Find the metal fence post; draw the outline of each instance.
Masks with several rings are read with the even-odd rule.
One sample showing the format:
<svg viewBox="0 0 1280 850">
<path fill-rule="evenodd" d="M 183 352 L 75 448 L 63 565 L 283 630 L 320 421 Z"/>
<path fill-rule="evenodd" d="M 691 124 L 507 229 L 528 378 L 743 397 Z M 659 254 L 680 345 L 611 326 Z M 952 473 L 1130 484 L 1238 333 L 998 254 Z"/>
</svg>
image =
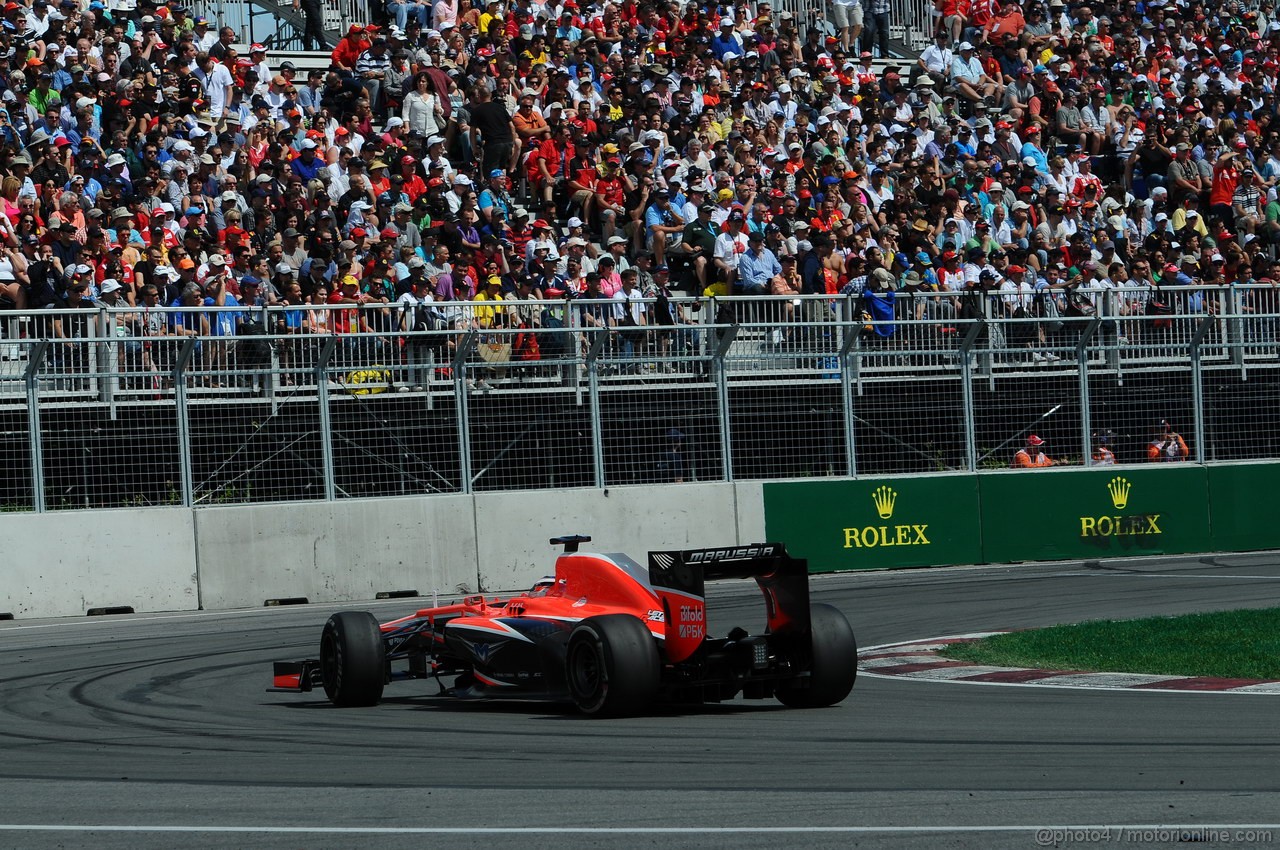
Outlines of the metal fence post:
<svg viewBox="0 0 1280 850">
<path fill-rule="evenodd" d="M 961 368 L 963 415 L 965 434 L 966 469 L 975 473 L 977 460 L 976 434 L 974 421 L 975 411 L 973 387 L 972 349 L 985 328 L 985 321 L 979 320 L 969 326 L 961 343 L 958 352 Z"/>
<path fill-rule="evenodd" d="M 1189 344 L 1192 373 L 1192 409 L 1194 425 L 1193 450 L 1195 463 L 1205 463 L 1205 453 L 1204 449 L 1205 437 L 1203 382 L 1203 374 L 1201 358 L 1201 345 L 1216 319 L 1212 317 L 1206 317 L 1200 320 L 1193 333 Z"/>
<path fill-rule="evenodd" d="M 1232 283 L 1225 294 L 1227 301 L 1226 305 L 1221 305 L 1227 311 L 1225 340 L 1228 346 L 1230 361 L 1234 366 L 1243 367 L 1244 361 L 1244 345 L 1246 337 L 1242 315 L 1243 299 L 1237 285 Z"/>
<path fill-rule="evenodd" d="M 477 344 L 477 333 L 473 330 L 468 332 L 457 342 L 452 367 L 455 396 L 455 416 L 459 449 L 460 483 L 461 493 L 469 494 L 473 491 L 469 419 L 469 401 L 467 391 L 466 365 Z"/>
<path fill-rule="evenodd" d="M 175 414 L 179 453 L 180 482 L 182 506 L 191 507 L 194 503 L 194 487 L 191 460 L 192 445 L 185 371 L 193 358 L 197 341 L 195 337 L 186 337 L 176 356 L 173 368 L 172 377 L 175 394 Z"/>
<path fill-rule="evenodd" d="M 988 390 L 994 393 L 996 389 L 995 378 L 995 366 L 996 356 L 991 341 L 990 332 L 988 329 L 988 343 L 981 357 L 980 369 L 981 374 L 985 375 L 988 381 Z M 993 303 L 991 297 L 984 297 L 982 301 L 983 307 L 983 323 L 989 327 L 994 326 L 1003 335 L 1005 326 L 992 322 Z"/>
<path fill-rule="evenodd" d="M 853 356 L 852 350 L 860 338 L 856 330 L 848 325 L 841 325 L 845 335 L 840 352 L 842 402 L 847 476 L 857 478 L 854 414 L 853 410 L 854 400 L 852 368 Z"/>
<path fill-rule="evenodd" d="M 730 434 L 730 415 L 725 358 L 739 331 L 739 324 L 735 321 L 731 326 L 715 330 L 718 337 L 715 349 L 712 353 L 712 368 L 716 386 L 720 428 L 722 463 L 722 480 L 730 482 L 734 481 L 734 475 L 732 453 L 732 442 Z"/>
<path fill-rule="evenodd" d="M 1076 348 L 1081 410 L 1081 421 L 1082 457 L 1084 466 L 1090 466 L 1092 461 L 1090 392 L 1089 381 L 1089 366 L 1087 356 L 1087 349 L 1102 321 L 1095 316 L 1083 329 Z"/>
<path fill-rule="evenodd" d="M 1120 314 L 1118 293 L 1113 289 L 1108 289 L 1103 294 L 1102 303 L 1106 313 L 1095 314 L 1095 320 L 1107 319 L 1112 325 L 1111 338 L 1117 343 L 1110 348 L 1104 350 L 1104 358 L 1108 367 L 1119 372 L 1121 365 L 1119 342 L 1121 330 L 1118 318 Z M 1091 446 L 1086 448 L 1086 466 L 1088 463 L 1087 457 L 1090 453 Z"/>
<path fill-rule="evenodd" d="M 336 497 L 336 490 L 331 422 L 331 412 L 329 406 L 328 377 L 329 364 L 337 346 L 338 338 L 333 335 L 326 337 L 317 358 L 314 377 L 316 381 L 324 494 L 326 501 L 334 501 Z"/>
<path fill-rule="evenodd" d="M 47 510 L 44 485 L 43 454 L 39 397 L 39 372 L 50 344 L 49 340 L 41 339 L 31 345 L 28 352 L 28 361 L 24 374 L 28 411 L 29 446 L 32 484 L 33 509 L 40 514 Z"/>
<path fill-rule="evenodd" d="M 116 345 L 115 328 L 112 313 L 104 306 L 100 306 L 95 321 L 96 333 L 98 340 L 95 344 L 99 391 L 100 398 L 107 406 L 110 419 L 115 420 L 118 415 L 115 392 L 118 381 L 118 359 L 116 355 Z"/>
<path fill-rule="evenodd" d="M 591 344 L 586 354 L 586 366 L 588 382 L 588 398 L 592 440 L 592 458 L 594 483 L 596 487 L 602 489 L 606 486 L 603 444 L 603 430 L 599 389 L 599 358 L 608 339 L 608 331 L 598 330 L 594 334 Z"/>
</svg>

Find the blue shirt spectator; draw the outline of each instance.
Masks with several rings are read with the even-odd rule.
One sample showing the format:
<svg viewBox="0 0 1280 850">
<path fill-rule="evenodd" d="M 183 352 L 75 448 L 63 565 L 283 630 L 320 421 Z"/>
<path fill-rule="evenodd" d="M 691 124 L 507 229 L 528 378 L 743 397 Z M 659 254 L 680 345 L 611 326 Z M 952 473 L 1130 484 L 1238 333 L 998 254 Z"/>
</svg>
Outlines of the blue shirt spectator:
<svg viewBox="0 0 1280 850">
<path fill-rule="evenodd" d="M 773 278 L 781 274 L 781 266 L 774 253 L 763 245 L 763 234 L 753 232 L 749 236 L 749 247 L 738 259 L 738 282 L 744 294 L 757 295 L 769 293 Z"/>
<path fill-rule="evenodd" d="M 741 57 L 745 55 L 745 51 L 740 40 L 732 30 L 733 22 L 729 17 L 721 20 L 721 32 L 711 39 L 711 47 L 713 55 L 722 62 L 727 58 Z"/>
</svg>

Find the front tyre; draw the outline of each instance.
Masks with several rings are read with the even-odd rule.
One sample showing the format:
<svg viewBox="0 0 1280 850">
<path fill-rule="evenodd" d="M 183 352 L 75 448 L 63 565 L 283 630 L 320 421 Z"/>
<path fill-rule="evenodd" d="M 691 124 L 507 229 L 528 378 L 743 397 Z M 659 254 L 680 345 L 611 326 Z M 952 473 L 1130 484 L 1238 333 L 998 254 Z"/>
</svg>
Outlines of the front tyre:
<svg viewBox="0 0 1280 850">
<path fill-rule="evenodd" d="M 639 618 L 627 614 L 610 614 L 585 619 L 575 627 L 569 639 L 566 655 L 566 679 L 570 696 L 582 713 L 594 716 L 628 716 L 644 712 L 657 696 L 660 680 L 660 661 L 654 636 Z"/>
<path fill-rule="evenodd" d="M 326 694 L 335 707 L 360 707 L 376 705 L 380 700 L 385 682 L 385 655 L 380 625 L 370 612 L 338 612 L 330 617 L 323 629 L 320 655 L 322 683 Z"/>
<path fill-rule="evenodd" d="M 838 703 L 848 696 L 855 682 L 857 666 L 857 649 L 855 635 L 845 616 L 838 609 L 826 604 L 813 604 L 810 610 L 812 649 L 812 660 L 810 673 L 807 679 L 801 678 L 780 683 L 775 693 L 780 702 L 792 708 L 812 708 L 829 706 Z"/>
</svg>

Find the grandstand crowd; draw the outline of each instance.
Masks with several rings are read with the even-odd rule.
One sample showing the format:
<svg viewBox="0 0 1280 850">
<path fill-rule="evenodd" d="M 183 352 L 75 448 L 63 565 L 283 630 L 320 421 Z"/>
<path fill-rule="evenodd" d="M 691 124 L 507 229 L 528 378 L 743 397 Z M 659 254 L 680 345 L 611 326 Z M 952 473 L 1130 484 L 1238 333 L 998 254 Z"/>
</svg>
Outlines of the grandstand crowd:
<svg viewBox="0 0 1280 850">
<path fill-rule="evenodd" d="M 932 42 L 918 57 L 891 60 L 888 0 L 837 0 L 802 20 L 765 2 L 461 0 L 386 2 L 381 19 L 349 26 L 325 71 L 272 65 L 262 44 L 236 49 L 236 35 L 172 2 L 141 0 L 129 11 L 109 11 L 100 0 L 9 0 L 0 14 L 1 310 L 127 306 L 147 312 L 119 325 L 122 336 L 235 334 L 245 319 L 228 313 L 151 315 L 152 308 L 281 305 L 283 332 L 409 331 L 473 325 L 535 328 L 547 313 L 530 302 L 576 298 L 613 300 L 580 319 L 634 335 L 636 326 L 683 323 L 671 295 L 853 295 L 873 334 L 892 333 L 888 320 L 965 318 L 992 314 L 1038 321 L 1030 347 L 1058 317 L 1102 313 L 1132 317 L 1212 310 L 1214 288 L 1251 283 L 1242 310 L 1280 312 L 1280 267 L 1273 259 L 1280 230 L 1280 134 L 1275 127 L 1280 21 L 1238 2 L 938 0 Z M 76 335 L 75 321 L 0 323 L 2 334 Z M 325 314 L 303 310 L 323 304 L 366 308 Z"/>
</svg>

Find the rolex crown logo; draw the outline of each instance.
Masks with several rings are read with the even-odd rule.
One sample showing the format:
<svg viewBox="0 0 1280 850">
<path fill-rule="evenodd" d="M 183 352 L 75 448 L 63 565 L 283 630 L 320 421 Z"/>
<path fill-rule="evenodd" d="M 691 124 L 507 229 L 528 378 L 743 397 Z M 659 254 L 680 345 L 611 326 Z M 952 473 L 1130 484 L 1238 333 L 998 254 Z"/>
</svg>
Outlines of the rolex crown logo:
<svg viewBox="0 0 1280 850">
<path fill-rule="evenodd" d="M 882 485 L 874 490 L 872 496 L 879 517 L 886 520 L 892 517 L 896 502 L 897 492 L 887 485 Z"/>
<path fill-rule="evenodd" d="M 1131 488 L 1131 482 L 1125 478 L 1121 477 L 1115 477 L 1109 482 L 1107 488 L 1112 502 L 1117 511 L 1126 508 L 1128 501 Z"/>
</svg>

